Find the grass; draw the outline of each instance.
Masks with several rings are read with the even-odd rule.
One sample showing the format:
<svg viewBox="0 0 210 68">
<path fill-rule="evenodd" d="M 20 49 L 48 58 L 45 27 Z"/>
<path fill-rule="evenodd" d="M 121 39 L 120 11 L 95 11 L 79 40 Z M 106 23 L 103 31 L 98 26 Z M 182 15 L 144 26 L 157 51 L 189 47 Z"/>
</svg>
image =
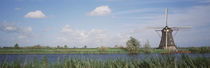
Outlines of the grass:
<svg viewBox="0 0 210 68">
<path fill-rule="evenodd" d="M 17 49 L 11 48 L 0 48 L 0 54 L 94 54 L 109 53 L 107 54 L 112 53 L 125 54 L 129 53 L 126 49 L 118 48 L 109 48 L 105 51 L 101 51 L 97 48 L 75 48 L 59 49 L 53 48 L 45 49 L 47 48 L 43 49 L 35 49 L 21 48 Z M 178 49 L 176 50 L 183 51 L 192 51 L 192 53 L 210 53 L 209 49 L 210 51 L 210 49 L 206 48 L 205 49 L 203 48 L 184 48 L 186 49 L 181 48 L 183 49 Z M 168 50 L 160 49 L 152 49 L 152 48 L 148 50 L 143 48 L 141 48 L 136 52 L 139 53 L 168 53 Z"/>
<path fill-rule="evenodd" d="M 73 53 L 79 54 L 77 53 L 81 54 L 86 53 L 90 54 L 95 53 L 93 54 L 97 53 L 95 54 L 99 53 L 97 54 L 102 53 L 126 53 L 128 52 L 124 49 L 116 48 L 109 48 L 107 51 L 101 52 L 96 48 L 76 48 L 62 49 L 23 49 L 25 48 L 17 49 L 6 49 L 2 48 L 1 50 L 0 48 L 0 54 L 75 54 Z"/>
<path fill-rule="evenodd" d="M 31 62 L 23 61 L 25 62 L 21 64 L 20 61 L 15 61 L 10 63 L 6 61 L 5 61 L 0 64 L 0 68 L 206 68 L 210 67 L 210 61 L 209 57 L 200 57 L 192 58 L 187 55 L 182 55 L 178 60 L 176 57 L 168 55 L 161 55 L 163 56 L 158 56 L 149 58 L 141 59 L 132 59 L 126 60 L 118 58 L 117 58 L 113 60 L 108 60 L 104 61 L 95 59 L 86 59 L 68 58 L 69 59 L 65 58 L 63 60 L 65 61 L 60 61 L 60 59 L 56 60 L 58 61 L 53 63 L 47 61 L 49 60 L 45 57 L 41 60 L 39 61 L 35 59 Z"/>
</svg>

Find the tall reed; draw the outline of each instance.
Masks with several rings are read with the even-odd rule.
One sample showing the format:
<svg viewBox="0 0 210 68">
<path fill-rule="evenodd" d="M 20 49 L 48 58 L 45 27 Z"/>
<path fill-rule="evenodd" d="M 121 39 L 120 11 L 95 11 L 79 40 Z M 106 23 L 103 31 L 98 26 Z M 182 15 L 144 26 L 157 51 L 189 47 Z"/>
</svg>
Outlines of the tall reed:
<svg viewBox="0 0 210 68">
<path fill-rule="evenodd" d="M 199 57 L 193 58 L 187 55 L 180 55 L 182 56 L 177 58 L 177 57 L 169 55 L 162 55 L 164 56 L 150 57 L 151 58 L 138 59 L 132 58 L 134 59 L 124 59 L 120 58 L 105 60 L 90 59 L 86 59 L 72 58 L 73 57 L 68 58 L 64 57 L 62 62 L 60 58 L 58 58 L 57 62 L 49 62 L 47 57 L 44 57 L 42 60 L 38 61 L 35 57 L 34 60 L 32 62 L 28 62 L 26 59 L 23 64 L 19 61 L 9 62 L 5 60 L 0 64 L 0 68 L 206 68 L 210 67 L 210 61 L 209 57 Z"/>
</svg>

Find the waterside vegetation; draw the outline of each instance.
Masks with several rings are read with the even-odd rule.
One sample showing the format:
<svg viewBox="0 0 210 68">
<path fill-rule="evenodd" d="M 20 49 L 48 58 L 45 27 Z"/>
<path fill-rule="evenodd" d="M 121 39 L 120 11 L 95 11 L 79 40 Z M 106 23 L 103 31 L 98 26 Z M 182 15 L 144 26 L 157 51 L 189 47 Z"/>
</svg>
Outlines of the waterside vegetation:
<svg viewBox="0 0 210 68">
<path fill-rule="evenodd" d="M 58 59 L 57 62 L 49 62 L 47 57 L 45 57 L 39 61 L 35 58 L 33 61 L 29 62 L 26 60 L 23 62 L 19 61 L 9 62 L 5 60 L 4 62 L 0 63 L 0 68 L 206 68 L 210 67 L 210 61 L 209 57 L 199 57 L 193 58 L 187 55 L 181 55 L 181 57 L 179 58 L 169 55 L 161 55 L 163 56 L 149 57 L 151 58 L 137 59 L 132 59 L 126 60 L 118 58 L 117 58 L 113 60 L 112 59 L 108 60 L 87 59 L 69 58 L 64 58 L 62 62 L 61 59 Z"/>
</svg>

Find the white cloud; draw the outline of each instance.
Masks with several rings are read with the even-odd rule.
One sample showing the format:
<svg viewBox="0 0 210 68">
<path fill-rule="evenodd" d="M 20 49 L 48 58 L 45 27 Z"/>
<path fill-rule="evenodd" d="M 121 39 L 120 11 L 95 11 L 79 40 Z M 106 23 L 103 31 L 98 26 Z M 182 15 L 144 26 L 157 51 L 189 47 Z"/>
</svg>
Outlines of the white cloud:
<svg viewBox="0 0 210 68">
<path fill-rule="evenodd" d="M 130 35 L 129 35 L 125 33 L 109 34 L 106 30 L 102 29 L 98 29 L 84 30 L 79 30 L 71 28 L 70 29 L 70 25 L 65 25 L 61 30 L 61 35 L 59 35 L 56 39 L 56 44 L 61 45 L 69 45 L 73 47 L 73 46 L 80 47 L 84 47 L 82 46 L 87 45 L 89 47 L 97 47 L 104 46 L 113 47 L 115 45 L 121 45 L 125 46 L 125 44 Z"/>
<path fill-rule="evenodd" d="M 28 27 L 27 26 L 26 31 L 31 32 L 32 32 L 32 27 Z"/>
<path fill-rule="evenodd" d="M 19 26 L 15 24 L 13 24 L 9 22 L 6 22 L 6 21 L 0 24 L 0 31 L 11 33 L 16 33 L 20 36 L 17 36 L 18 39 L 23 39 L 29 37 L 27 36 L 31 36 L 32 31 L 32 27 L 27 27 Z"/>
<path fill-rule="evenodd" d="M 30 34 L 32 31 L 32 27 L 28 26 L 30 27 L 21 27 L 19 31 L 19 33 L 26 34 Z"/>
<path fill-rule="evenodd" d="M 61 32 L 71 32 L 72 30 L 70 26 L 71 25 L 66 25 L 62 28 Z"/>
<path fill-rule="evenodd" d="M 28 13 L 23 17 L 28 18 L 45 18 L 46 17 L 44 13 L 43 14 L 41 10 L 35 10 L 37 11 L 33 11 Z"/>
<path fill-rule="evenodd" d="M 23 35 L 21 35 L 16 38 L 21 39 L 25 39 L 27 37 Z"/>
<path fill-rule="evenodd" d="M 15 31 L 17 28 L 13 26 L 5 26 L 4 30 L 7 31 Z"/>
<path fill-rule="evenodd" d="M 111 13 L 111 8 L 110 10 L 109 6 L 104 5 L 106 6 L 101 6 L 97 7 L 92 11 L 88 14 L 91 16 L 102 16 L 107 15 Z"/>
<path fill-rule="evenodd" d="M 19 32 L 19 30 L 20 28 L 13 24 L 8 24 L 8 22 L 4 22 L 0 24 L 0 30 L 7 32 Z"/>
<path fill-rule="evenodd" d="M 53 29 L 50 27 L 46 27 L 46 29 L 45 27 L 43 31 L 46 32 L 48 32 Z"/>
</svg>

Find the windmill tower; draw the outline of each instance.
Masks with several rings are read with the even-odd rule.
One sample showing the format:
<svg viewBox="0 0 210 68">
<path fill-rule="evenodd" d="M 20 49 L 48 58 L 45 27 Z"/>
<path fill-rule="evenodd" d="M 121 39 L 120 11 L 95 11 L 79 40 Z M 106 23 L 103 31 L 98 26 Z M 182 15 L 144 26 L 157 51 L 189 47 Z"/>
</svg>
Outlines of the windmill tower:
<svg viewBox="0 0 210 68">
<path fill-rule="evenodd" d="M 166 17 L 165 21 L 166 19 L 165 23 L 166 21 L 166 26 L 161 30 L 162 34 L 160 43 L 158 48 L 163 49 L 176 49 L 176 46 L 173 39 L 173 34 L 172 36 L 173 29 L 168 26 L 168 10 L 166 7 L 166 14 L 164 15 L 166 15 L 165 19 Z"/>
</svg>

